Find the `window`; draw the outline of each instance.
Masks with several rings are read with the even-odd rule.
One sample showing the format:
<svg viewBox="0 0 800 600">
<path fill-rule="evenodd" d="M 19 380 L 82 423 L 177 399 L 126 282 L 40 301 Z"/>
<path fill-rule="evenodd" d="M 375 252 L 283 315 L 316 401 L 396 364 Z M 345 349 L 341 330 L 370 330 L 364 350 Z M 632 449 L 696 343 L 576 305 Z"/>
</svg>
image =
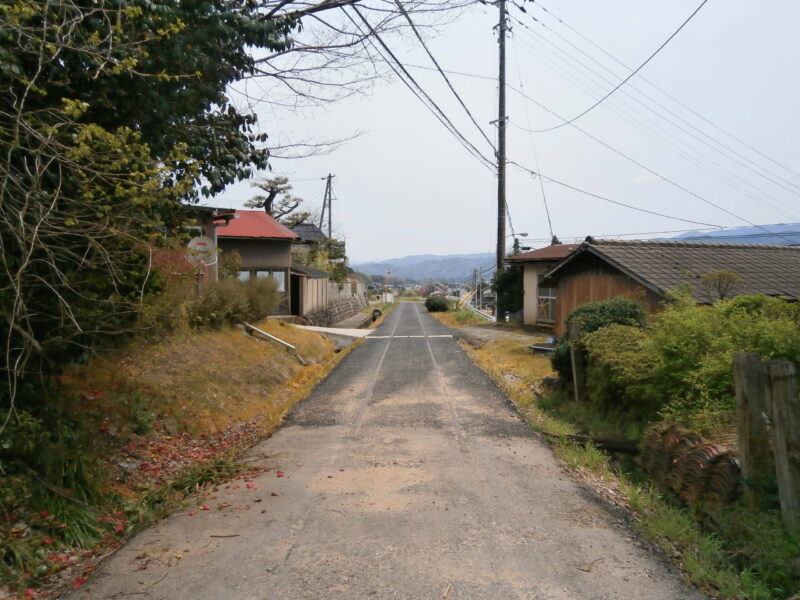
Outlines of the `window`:
<svg viewBox="0 0 800 600">
<path fill-rule="evenodd" d="M 279 270 L 257 270 L 255 274 L 257 278 L 262 278 L 269 277 L 275 280 L 277 286 L 277 290 L 281 292 L 285 292 L 285 271 Z"/>
<path fill-rule="evenodd" d="M 238 279 L 241 281 L 246 281 L 250 279 L 250 271 L 248 270 L 240 270 L 238 273 Z"/>
<path fill-rule="evenodd" d="M 555 313 L 558 287 L 544 287 L 540 285 L 543 278 L 543 274 L 538 274 L 538 281 L 537 317 L 537 321 L 542 322 L 555 323 L 556 311 Z"/>
</svg>

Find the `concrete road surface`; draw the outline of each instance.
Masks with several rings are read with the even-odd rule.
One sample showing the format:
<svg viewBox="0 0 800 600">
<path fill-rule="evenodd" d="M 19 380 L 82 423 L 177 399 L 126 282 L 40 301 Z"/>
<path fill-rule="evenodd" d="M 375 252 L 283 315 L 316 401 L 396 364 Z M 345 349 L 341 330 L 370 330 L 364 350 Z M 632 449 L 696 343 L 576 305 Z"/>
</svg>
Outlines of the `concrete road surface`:
<svg viewBox="0 0 800 600">
<path fill-rule="evenodd" d="M 375 333 L 345 359 L 326 380 L 290 415 L 284 428 L 252 450 L 248 459 L 271 468 L 248 486 L 240 481 L 206 502 L 212 510 L 177 514 L 137 536 L 101 568 L 90 583 L 71 598 L 182 600 L 267 599 L 456 599 L 621 600 L 702 599 L 658 558 L 640 547 L 618 516 L 605 508 L 559 467 L 551 452 L 520 418 L 490 380 L 462 352 L 447 329 L 426 314 L 420 303 L 400 303 Z"/>
</svg>

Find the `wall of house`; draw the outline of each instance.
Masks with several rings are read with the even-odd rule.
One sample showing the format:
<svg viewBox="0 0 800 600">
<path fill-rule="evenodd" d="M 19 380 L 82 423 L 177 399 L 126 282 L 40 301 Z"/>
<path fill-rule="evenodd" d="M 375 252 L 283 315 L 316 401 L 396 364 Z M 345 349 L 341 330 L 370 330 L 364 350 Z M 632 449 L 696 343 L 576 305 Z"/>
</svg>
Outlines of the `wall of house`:
<svg viewBox="0 0 800 600">
<path fill-rule="evenodd" d="M 579 306 L 588 302 L 606 300 L 618 297 L 628 297 L 641 303 L 648 315 L 660 309 L 661 298 L 629 277 L 602 264 L 594 264 L 587 267 L 579 267 L 574 270 L 559 277 L 558 282 L 558 298 L 556 302 L 556 313 L 555 334 L 560 337 L 566 333 L 566 319 L 573 310 Z"/>
<path fill-rule="evenodd" d="M 539 262 L 523 263 L 523 288 L 524 292 L 523 303 L 523 323 L 531 325 L 536 325 L 538 314 L 538 281 L 539 275 L 547 272 L 555 266 L 555 261 L 545 263 Z"/>
<path fill-rule="evenodd" d="M 325 310 L 328 305 L 328 279 L 324 278 L 317 278 L 303 277 L 301 280 L 301 295 L 300 314 L 304 316 L 310 315 Z"/>
<path fill-rule="evenodd" d="M 290 241 L 259 239 L 230 238 L 218 237 L 218 244 L 222 251 L 238 250 L 242 258 L 242 269 L 270 269 L 289 268 L 291 261 Z"/>
<path fill-rule="evenodd" d="M 202 212 L 196 217 L 197 226 L 200 227 L 202 234 L 210 239 L 218 246 L 218 241 L 215 227 L 210 213 Z M 216 261 L 210 265 L 201 265 L 197 266 L 200 273 L 200 285 L 201 289 L 205 289 L 210 283 L 217 281 L 218 277 L 218 262 Z"/>
</svg>

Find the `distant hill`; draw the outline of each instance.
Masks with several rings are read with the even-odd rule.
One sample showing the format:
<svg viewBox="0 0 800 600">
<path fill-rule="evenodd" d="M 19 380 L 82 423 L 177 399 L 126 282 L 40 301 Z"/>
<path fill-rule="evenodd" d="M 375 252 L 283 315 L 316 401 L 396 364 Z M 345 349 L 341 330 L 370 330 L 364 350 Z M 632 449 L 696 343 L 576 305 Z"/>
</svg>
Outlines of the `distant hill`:
<svg viewBox="0 0 800 600">
<path fill-rule="evenodd" d="M 349 265 L 354 269 L 368 275 L 384 275 L 388 268 L 391 272 L 391 276 L 404 279 L 420 280 L 429 279 L 451 282 L 466 281 L 471 280 L 473 269 L 477 267 L 484 268 L 494 263 L 495 257 L 494 253 L 478 253 L 462 255 L 414 255 L 401 258 L 388 259 L 380 262 L 353 264 Z"/>
<path fill-rule="evenodd" d="M 670 239 L 687 241 L 754 244 L 785 245 L 800 245 L 800 223 L 783 223 L 779 224 L 763 225 L 759 227 L 745 226 L 723 231 L 701 232 L 689 232 Z"/>
</svg>

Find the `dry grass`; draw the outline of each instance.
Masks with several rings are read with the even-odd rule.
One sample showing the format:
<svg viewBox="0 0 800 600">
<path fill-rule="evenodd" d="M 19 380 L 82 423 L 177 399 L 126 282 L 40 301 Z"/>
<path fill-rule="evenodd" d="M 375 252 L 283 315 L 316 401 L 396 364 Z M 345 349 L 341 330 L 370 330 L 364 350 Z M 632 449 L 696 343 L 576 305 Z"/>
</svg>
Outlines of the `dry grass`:
<svg viewBox="0 0 800 600">
<path fill-rule="evenodd" d="M 429 313 L 435 318 L 445 325 L 454 328 L 458 328 L 473 325 L 491 325 L 489 321 L 468 309 L 450 311 Z"/>
<path fill-rule="evenodd" d="M 272 430 L 286 412 L 329 372 L 335 362 L 333 343 L 318 334 L 298 329 L 281 321 L 267 320 L 258 324 L 259 328 L 296 346 L 298 354 L 310 365 L 304 367 L 290 351 L 273 342 L 263 341 L 247 336 L 240 329 L 181 334 L 154 345 L 134 345 L 116 355 L 97 358 L 87 365 L 67 371 L 61 379 L 69 392 L 84 399 L 81 409 L 109 414 L 120 435 L 125 435 L 124 426 L 137 416 L 132 413 L 137 411 L 157 429 L 161 426 L 171 433 L 188 432 L 193 435 L 214 433 L 242 421 L 260 418 L 265 432 Z M 114 414 L 121 412 L 120 419 L 113 419 Z"/>
<path fill-rule="evenodd" d="M 575 433 L 574 428 L 565 422 L 553 419 L 537 406 L 535 394 L 540 388 L 540 382 L 543 377 L 554 374 L 548 358 L 532 354 L 528 348 L 531 342 L 519 340 L 500 340 L 483 344 L 477 348 L 462 342 L 462 346 L 475 363 L 493 379 L 514 403 L 535 429 L 551 433 L 564 434 Z"/>
</svg>

